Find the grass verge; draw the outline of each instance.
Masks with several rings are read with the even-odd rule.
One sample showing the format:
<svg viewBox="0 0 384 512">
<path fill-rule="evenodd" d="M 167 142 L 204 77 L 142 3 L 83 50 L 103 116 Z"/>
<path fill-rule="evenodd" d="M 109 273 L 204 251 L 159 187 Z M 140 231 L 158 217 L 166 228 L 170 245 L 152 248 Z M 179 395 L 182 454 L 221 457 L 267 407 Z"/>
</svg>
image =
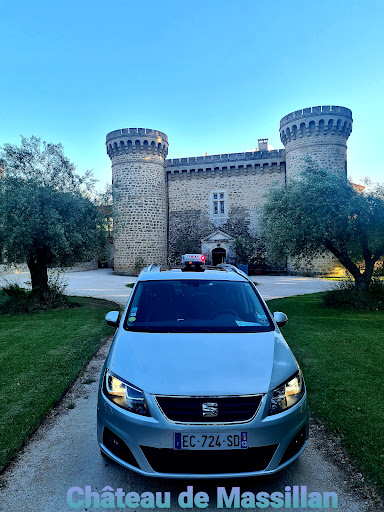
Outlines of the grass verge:
<svg viewBox="0 0 384 512">
<path fill-rule="evenodd" d="M 77 297 L 69 297 L 70 301 L 76 302 L 80 307 L 68 309 L 29 314 L 23 314 L 4 316 L 0 319 L 0 468 L 4 466 L 38 425 L 42 418 L 62 395 L 90 358 L 100 347 L 102 338 L 114 332 L 104 321 L 104 316 L 110 309 L 116 309 L 116 304 L 96 299 Z M 0 304 L 4 297 L 0 294 Z"/>
<path fill-rule="evenodd" d="M 383 369 L 384 365 L 384 339 L 383 335 L 384 311 L 376 311 L 370 312 L 326 309 L 322 304 L 322 293 L 267 301 L 271 311 L 283 311 L 289 316 L 289 323 L 281 329 L 303 370 L 308 391 L 310 410 L 316 415 L 322 418 L 327 426 L 339 436 L 350 455 L 361 468 L 372 480 L 381 492 L 384 493 L 384 408 L 382 404 L 384 393 Z"/>
</svg>

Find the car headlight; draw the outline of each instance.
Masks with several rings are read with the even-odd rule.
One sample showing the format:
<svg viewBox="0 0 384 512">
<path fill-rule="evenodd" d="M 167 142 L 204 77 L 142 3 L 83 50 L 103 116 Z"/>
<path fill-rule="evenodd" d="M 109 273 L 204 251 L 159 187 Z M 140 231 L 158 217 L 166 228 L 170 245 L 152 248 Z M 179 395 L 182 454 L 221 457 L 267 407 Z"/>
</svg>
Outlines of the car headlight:
<svg viewBox="0 0 384 512">
<path fill-rule="evenodd" d="M 305 388 L 303 377 L 301 370 L 299 369 L 296 374 L 284 383 L 273 390 L 269 411 L 269 415 L 277 414 L 290 408 L 300 401 L 304 394 Z"/>
<path fill-rule="evenodd" d="M 103 382 L 103 391 L 107 398 L 119 406 L 131 412 L 141 415 L 150 416 L 148 408 L 143 391 L 113 374 L 107 368 Z"/>
</svg>

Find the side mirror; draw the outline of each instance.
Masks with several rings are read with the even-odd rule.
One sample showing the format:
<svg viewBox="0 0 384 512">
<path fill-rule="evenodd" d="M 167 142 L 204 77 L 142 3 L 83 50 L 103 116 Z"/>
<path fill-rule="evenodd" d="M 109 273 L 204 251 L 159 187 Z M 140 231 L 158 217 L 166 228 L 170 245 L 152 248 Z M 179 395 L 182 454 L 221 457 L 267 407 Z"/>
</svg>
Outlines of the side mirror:
<svg viewBox="0 0 384 512">
<path fill-rule="evenodd" d="M 273 315 L 275 321 L 278 326 L 280 327 L 284 326 L 288 322 L 288 318 L 287 315 L 281 312 L 274 312 Z"/>
<path fill-rule="evenodd" d="M 120 315 L 118 311 L 111 311 L 107 313 L 105 317 L 105 320 L 107 324 L 113 327 L 118 327 L 119 325 L 119 317 Z"/>
</svg>

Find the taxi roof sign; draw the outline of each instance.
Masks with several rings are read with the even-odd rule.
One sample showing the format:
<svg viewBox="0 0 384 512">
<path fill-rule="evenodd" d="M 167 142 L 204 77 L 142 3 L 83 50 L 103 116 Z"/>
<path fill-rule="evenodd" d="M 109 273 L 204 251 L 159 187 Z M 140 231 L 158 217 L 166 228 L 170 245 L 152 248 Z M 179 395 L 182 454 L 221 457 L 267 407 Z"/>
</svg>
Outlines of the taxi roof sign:
<svg viewBox="0 0 384 512">
<path fill-rule="evenodd" d="M 191 264 L 195 264 L 201 265 L 205 263 L 205 256 L 201 254 L 186 254 L 182 256 L 182 264 L 187 264 L 185 265 Z"/>
</svg>

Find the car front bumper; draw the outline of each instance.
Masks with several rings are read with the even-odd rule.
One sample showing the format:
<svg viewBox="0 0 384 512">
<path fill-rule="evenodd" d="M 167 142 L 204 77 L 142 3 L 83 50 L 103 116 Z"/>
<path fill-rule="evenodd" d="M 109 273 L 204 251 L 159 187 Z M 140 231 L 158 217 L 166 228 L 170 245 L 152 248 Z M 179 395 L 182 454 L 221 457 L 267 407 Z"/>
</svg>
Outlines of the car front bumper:
<svg viewBox="0 0 384 512">
<path fill-rule="evenodd" d="M 146 398 L 152 417 L 146 417 L 131 413 L 119 407 L 106 398 L 100 389 L 98 400 L 98 440 L 101 451 L 117 463 L 143 475 L 168 478 L 192 479 L 244 477 L 273 474 L 281 470 L 295 460 L 305 448 L 308 437 L 308 411 L 306 394 L 295 406 L 284 412 L 271 416 L 267 416 L 270 400 L 270 393 L 264 396 L 256 414 L 251 421 L 243 423 L 212 424 L 191 424 L 172 422 L 167 419 L 160 410 L 153 396 L 146 394 Z M 185 433 L 248 433 L 248 449 L 232 450 L 174 450 L 174 436 L 176 432 Z"/>
</svg>

